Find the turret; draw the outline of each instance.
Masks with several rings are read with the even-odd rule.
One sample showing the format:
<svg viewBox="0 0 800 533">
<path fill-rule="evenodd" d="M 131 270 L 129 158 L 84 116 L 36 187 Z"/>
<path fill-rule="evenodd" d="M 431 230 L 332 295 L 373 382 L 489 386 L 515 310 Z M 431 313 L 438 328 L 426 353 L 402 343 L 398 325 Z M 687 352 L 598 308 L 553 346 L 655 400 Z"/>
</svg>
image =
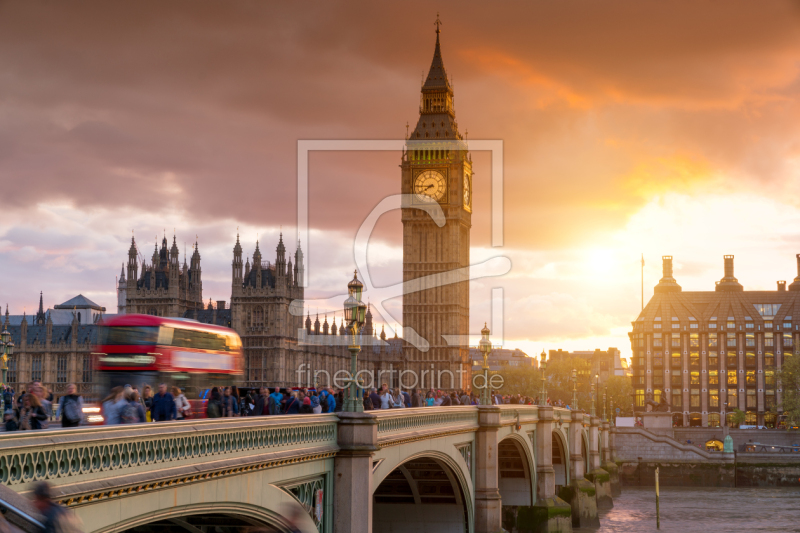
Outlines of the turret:
<svg viewBox="0 0 800 533">
<path fill-rule="evenodd" d="M 330 331 L 331 335 L 337 335 L 338 332 L 335 320 L 335 315 L 334 317 L 331 326 L 331 327 Z"/>
<path fill-rule="evenodd" d="M 327 319 L 327 315 L 325 315 L 324 320 L 322 327 L 322 334 L 324 335 L 328 335 L 329 333 L 329 325 Z"/>
<path fill-rule="evenodd" d="M 170 263 L 171 267 L 175 267 L 176 272 L 179 267 L 179 252 L 176 241 L 176 237 L 174 234 L 173 238 L 173 242 L 170 251 Z"/>
<path fill-rule="evenodd" d="M 45 325 L 47 318 L 45 315 L 43 307 L 43 294 L 44 293 L 40 292 L 40 298 L 38 310 L 35 320 L 35 325 Z"/>
<path fill-rule="evenodd" d="M 314 333 L 317 335 L 321 334 L 320 333 L 320 322 L 318 318 L 318 313 L 317 315 L 314 324 Z"/>
<path fill-rule="evenodd" d="M 387 340 L 386 339 L 386 337 L 384 325 L 382 325 L 382 327 L 380 335 L 380 339 L 383 341 Z"/>
<path fill-rule="evenodd" d="M 371 312 L 371 306 L 368 307 L 366 314 L 366 321 L 363 330 L 363 334 L 366 336 L 373 336 L 373 316 Z"/>
<path fill-rule="evenodd" d="M 236 242 L 233 250 L 232 273 L 232 279 L 233 287 L 242 287 L 243 279 L 242 249 L 239 238 L 239 234 L 237 232 Z"/>
<path fill-rule="evenodd" d="M 125 275 L 125 265 L 123 262 L 120 277 L 118 283 L 117 289 L 118 293 L 118 314 L 126 314 L 127 290 L 127 281 Z"/>
<path fill-rule="evenodd" d="M 655 293 L 679 292 L 682 290 L 680 285 L 678 285 L 673 275 L 673 260 L 672 256 L 662 256 L 662 277 L 654 289 Z"/>
<path fill-rule="evenodd" d="M 307 333 L 310 334 L 312 333 L 312 323 L 310 319 L 310 313 L 308 313 L 305 322 L 305 328 Z"/>
<path fill-rule="evenodd" d="M 127 279 L 133 281 L 137 280 L 139 276 L 138 271 L 138 254 L 134 238 L 132 236 L 131 245 L 128 254 L 128 264 Z"/>
<path fill-rule="evenodd" d="M 298 240 L 297 248 L 295 254 L 295 269 L 294 278 L 295 286 L 304 286 L 304 267 L 303 254 L 300 243 Z"/>
<path fill-rule="evenodd" d="M 282 240 L 282 232 L 279 238 L 279 242 L 276 248 L 276 278 L 281 279 L 286 273 L 285 245 Z"/>
<path fill-rule="evenodd" d="M 732 291 L 739 292 L 743 291 L 743 287 L 734 276 L 734 255 L 724 255 L 724 276 L 716 285 L 716 291 Z"/>
</svg>

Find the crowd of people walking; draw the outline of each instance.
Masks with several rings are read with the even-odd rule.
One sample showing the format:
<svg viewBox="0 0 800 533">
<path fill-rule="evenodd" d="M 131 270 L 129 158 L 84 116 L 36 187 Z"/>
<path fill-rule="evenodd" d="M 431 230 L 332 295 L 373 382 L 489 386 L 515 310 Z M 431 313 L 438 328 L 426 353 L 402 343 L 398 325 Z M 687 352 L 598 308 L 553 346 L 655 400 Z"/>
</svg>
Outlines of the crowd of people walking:
<svg viewBox="0 0 800 533">
<path fill-rule="evenodd" d="M 204 399 L 190 401 L 179 387 L 160 383 L 155 394 L 150 385 L 143 385 L 141 392 L 136 386 L 126 385 L 113 388 L 100 403 L 99 413 L 103 424 L 110 425 L 181 420 L 196 418 L 226 418 L 230 417 L 333 413 L 341 411 L 345 401 L 345 391 L 331 388 L 286 390 L 275 388 L 245 389 L 243 395 L 237 386 L 215 387 L 206 392 Z M 5 408 L 4 417 L 5 431 L 46 429 L 53 424 L 66 428 L 79 426 L 87 422 L 83 399 L 74 384 L 69 383 L 53 414 L 53 395 L 38 381 L 27 385 L 27 390 L 15 398 L 14 391 L 8 387 L 1 390 Z M 480 397 L 471 391 L 452 391 L 391 388 L 385 383 L 379 388 L 363 389 L 363 407 L 365 411 L 391 409 L 480 405 Z M 539 399 L 517 394 L 504 396 L 493 390 L 490 401 L 495 405 L 508 404 L 539 405 Z M 558 400 L 552 405 L 570 408 Z M 544 402 L 549 406 L 551 402 L 548 397 Z"/>
</svg>

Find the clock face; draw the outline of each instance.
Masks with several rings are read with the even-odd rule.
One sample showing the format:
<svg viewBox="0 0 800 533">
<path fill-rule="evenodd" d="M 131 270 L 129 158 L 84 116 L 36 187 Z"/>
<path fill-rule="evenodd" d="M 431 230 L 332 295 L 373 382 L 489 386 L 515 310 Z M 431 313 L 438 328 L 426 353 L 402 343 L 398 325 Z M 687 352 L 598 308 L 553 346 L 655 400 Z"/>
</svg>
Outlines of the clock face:
<svg viewBox="0 0 800 533">
<path fill-rule="evenodd" d="M 463 205 L 466 210 L 471 211 L 471 184 L 470 175 L 465 171 L 463 181 Z"/>
<path fill-rule="evenodd" d="M 442 173 L 435 170 L 426 170 L 419 174 L 415 180 L 413 189 L 415 194 L 419 196 L 426 196 L 438 201 L 442 199 L 446 191 L 446 180 Z"/>
</svg>

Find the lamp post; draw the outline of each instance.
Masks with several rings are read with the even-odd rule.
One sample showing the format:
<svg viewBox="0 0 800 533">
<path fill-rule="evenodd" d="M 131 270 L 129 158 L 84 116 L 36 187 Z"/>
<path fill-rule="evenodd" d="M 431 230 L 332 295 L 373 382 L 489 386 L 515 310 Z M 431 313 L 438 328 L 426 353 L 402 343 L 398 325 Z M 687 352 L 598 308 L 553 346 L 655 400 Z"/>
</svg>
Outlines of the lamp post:
<svg viewBox="0 0 800 533">
<path fill-rule="evenodd" d="M 603 422 L 607 421 L 607 413 L 606 409 L 607 395 L 607 387 L 608 386 L 604 387 L 603 400 Z"/>
<path fill-rule="evenodd" d="M 540 400 L 540 405 L 546 405 L 546 380 L 545 376 L 546 364 L 546 355 L 543 350 L 540 356 L 540 366 L 542 374 L 541 380 L 542 382 L 542 386 Z"/>
<path fill-rule="evenodd" d="M 593 381 L 591 384 L 591 409 L 590 413 L 591 417 L 595 417 L 595 384 Z"/>
<path fill-rule="evenodd" d="M 366 320 L 366 305 L 360 300 L 364 285 L 357 279 L 357 271 L 354 271 L 354 277 L 348 284 L 348 297 L 344 303 L 344 315 L 348 330 L 351 335 L 351 343 L 348 347 L 351 354 L 351 373 L 348 394 L 342 410 L 346 412 L 363 412 L 363 401 L 359 401 L 358 395 L 357 368 L 357 360 L 360 349 L 359 335 Z"/>
<path fill-rule="evenodd" d="M 573 367 L 572 374 L 573 387 L 572 410 L 578 410 L 577 389 L 577 371 Z"/>
<path fill-rule="evenodd" d="M 490 405 L 489 384 L 489 378 L 488 373 L 489 369 L 488 362 L 488 357 L 491 352 L 491 343 L 489 339 L 490 331 L 485 323 L 484 327 L 481 331 L 482 337 L 479 343 L 479 349 L 482 354 L 483 360 L 483 368 L 484 378 L 483 387 L 480 394 L 480 405 Z"/>
<path fill-rule="evenodd" d="M 14 344 L 8 331 L 5 327 L 0 335 L 0 348 L 2 348 L 2 366 L 0 367 L 2 376 L 2 382 L 0 385 L 7 387 L 7 373 L 8 369 L 7 360 L 8 356 L 13 355 Z M 7 406 L 3 405 L 2 409 L 4 412 Z M 0 398 L 0 402 L 3 402 L 2 398 Z"/>
</svg>

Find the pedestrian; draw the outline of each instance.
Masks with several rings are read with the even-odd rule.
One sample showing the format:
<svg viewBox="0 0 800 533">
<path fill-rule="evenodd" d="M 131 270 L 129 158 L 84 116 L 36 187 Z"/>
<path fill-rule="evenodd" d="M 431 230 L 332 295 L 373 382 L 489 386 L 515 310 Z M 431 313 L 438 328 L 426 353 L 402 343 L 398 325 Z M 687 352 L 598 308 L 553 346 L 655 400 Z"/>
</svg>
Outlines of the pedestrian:
<svg viewBox="0 0 800 533">
<path fill-rule="evenodd" d="M 141 423 L 146 421 L 146 416 L 144 408 L 139 400 L 139 394 L 131 388 L 128 388 L 128 390 L 123 392 L 125 401 L 119 412 L 120 422 L 122 424 L 132 424 Z"/>
<path fill-rule="evenodd" d="M 328 409 L 324 412 L 331 413 L 336 412 L 337 403 L 333 388 L 327 390 Z"/>
<path fill-rule="evenodd" d="M 18 421 L 15 410 L 11 408 L 7 408 L 4 413 L 4 423 L 5 431 L 9 432 L 18 430 L 19 426 Z"/>
<path fill-rule="evenodd" d="M 238 403 L 236 399 L 233 395 L 230 387 L 225 387 L 223 392 L 222 405 L 222 417 L 234 417 L 239 416 L 239 412 Z"/>
<path fill-rule="evenodd" d="M 283 396 L 280 391 L 279 387 L 275 387 L 273 392 L 269 396 L 269 415 L 280 415 L 282 412 L 282 404 Z"/>
<path fill-rule="evenodd" d="M 331 412 L 341 412 L 344 404 L 344 390 L 340 390 L 335 394 L 334 398 L 336 403 L 333 411 Z"/>
<path fill-rule="evenodd" d="M 34 498 L 33 505 L 44 518 L 42 530 L 41 528 L 42 533 L 80 533 L 84 531 L 83 525 L 79 518 L 72 512 L 62 507 L 53 501 L 50 485 L 43 481 L 35 484 L 33 494 Z"/>
<path fill-rule="evenodd" d="M 393 408 L 405 408 L 404 398 L 401 392 L 399 387 L 395 389 L 393 395 L 394 399 L 391 406 Z"/>
<path fill-rule="evenodd" d="M 183 420 L 191 416 L 191 406 L 187 399 L 179 387 L 173 386 L 171 390 L 174 399 L 176 410 L 177 420 Z"/>
<path fill-rule="evenodd" d="M 297 398 L 298 394 L 297 392 L 292 392 L 285 401 L 285 405 L 284 410 L 285 414 L 298 414 L 299 410 L 300 404 Z"/>
<path fill-rule="evenodd" d="M 313 414 L 322 414 L 322 407 L 320 403 L 320 398 L 315 392 L 310 398 L 310 403 L 312 410 Z"/>
<path fill-rule="evenodd" d="M 4 387 L 2 396 L 4 404 L 5 409 L 13 408 L 14 397 L 14 393 L 13 388 L 9 387 Z"/>
<path fill-rule="evenodd" d="M 470 395 L 466 391 L 462 391 L 459 399 L 462 406 L 463 405 L 472 405 Z"/>
<path fill-rule="evenodd" d="M 417 388 L 413 388 L 411 395 L 411 408 L 418 408 L 423 407 L 423 401 L 419 392 Z"/>
<path fill-rule="evenodd" d="M 61 418 L 62 427 L 76 427 L 81 424 L 83 417 L 83 401 L 81 397 L 76 394 L 77 388 L 74 383 L 67 384 L 67 394 L 61 397 L 56 414 L 56 418 Z"/>
<path fill-rule="evenodd" d="M 177 416 L 177 412 L 175 404 L 174 397 L 168 392 L 166 383 L 161 383 L 159 386 L 159 392 L 152 398 L 152 406 L 150 411 L 152 421 L 156 422 L 165 421 L 170 421 L 175 420 Z"/>
<path fill-rule="evenodd" d="M 311 398 L 307 396 L 303 399 L 299 412 L 301 413 L 299 414 L 313 414 L 313 409 L 311 405 Z"/>
<path fill-rule="evenodd" d="M 387 388 L 383 388 L 383 391 L 380 396 L 380 409 L 390 409 L 394 403 L 394 399 L 391 392 Z"/>
<path fill-rule="evenodd" d="M 35 394 L 26 394 L 23 400 L 23 406 L 20 411 L 19 422 L 19 426 L 21 430 L 36 430 L 45 428 L 48 417 L 38 398 Z"/>
<path fill-rule="evenodd" d="M 255 407 L 253 411 L 253 416 L 260 416 L 269 414 L 268 398 L 266 394 L 267 391 L 265 387 L 260 387 L 258 394 L 255 400 Z"/>
<path fill-rule="evenodd" d="M 432 391 L 428 391 L 426 394 L 425 403 L 424 405 L 427 407 L 433 407 L 435 402 L 435 400 L 434 395 Z"/>
<path fill-rule="evenodd" d="M 247 392 L 243 401 L 242 416 L 253 416 L 254 411 L 255 407 L 255 401 L 252 397 L 250 392 Z"/>
<path fill-rule="evenodd" d="M 373 410 L 373 404 L 368 391 L 364 389 L 363 394 L 363 407 L 364 411 L 368 411 Z"/>
<path fill-rule="evenodd" d="M 148 423 L 152 421 L 152 415 L 153 397 L 151 385 L 145 384 L 142 391 L 142 403 L 146 412 L 147 419 Z"/>
<path fill-rule="evenodd" d="M 207 417 L 210 418 L 219 418 L 223 416 L 222 407 L 222 399 L 218 387 L 215 386 L 211 389 L 207 403 L 206 409 Z"/>
<path fill-rule="evenodd" d="M 377 388 L 373 387 L 370 392 L 369 397 L 372 403 L 372 409 L 375 410 L 381 409 L 381 401 L 380 397 L 377 392 Z"/>
<path fill-rule="evenodd" d="M 403 399 L 404 404 L 406 408 L 408 408 L 412 407 L 412 399 L 410 394 L 406 391 L 401 390 L 400 392 L 401 392 Z"/>
<path fill-rule="evenodd" d="M 125 404 L 125 400 L 123 396 L 124 392 L 122 387 L 117 386 L 117 387 L 112 388 L 109 394 L 101 403 L 102 413 L 104 424 L 109 425 L 121 424 L 121 420 L 120 416 L 122 408 Z"/>
</svg>

